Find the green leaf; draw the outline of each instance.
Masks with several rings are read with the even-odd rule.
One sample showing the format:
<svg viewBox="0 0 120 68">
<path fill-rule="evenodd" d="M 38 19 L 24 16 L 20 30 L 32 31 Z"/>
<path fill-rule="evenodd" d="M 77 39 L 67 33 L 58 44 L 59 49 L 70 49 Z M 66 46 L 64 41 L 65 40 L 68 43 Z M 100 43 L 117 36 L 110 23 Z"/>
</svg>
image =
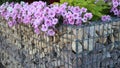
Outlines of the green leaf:
<svg viewBox="0 0 120 68">
<path fill-rule="evenodd" d="M 106 9 L 110 10 L 110 6 L 109 8 L 108 4 L 105 3 L 104 0 L 99 0 L 95 5 L 95 1 L 97 0 L 60 0 L 60 2 L 61 4 L 65 2 L 68 2 L 69 5 L 76 6 L 83 7 L 87 8 L 89 12 L 92 12 L 93 16 L 94 19 L 98 19 L 99 18 L 103 15 L 108 13 L 109 12 L 104 9 Z"/>
</svg>

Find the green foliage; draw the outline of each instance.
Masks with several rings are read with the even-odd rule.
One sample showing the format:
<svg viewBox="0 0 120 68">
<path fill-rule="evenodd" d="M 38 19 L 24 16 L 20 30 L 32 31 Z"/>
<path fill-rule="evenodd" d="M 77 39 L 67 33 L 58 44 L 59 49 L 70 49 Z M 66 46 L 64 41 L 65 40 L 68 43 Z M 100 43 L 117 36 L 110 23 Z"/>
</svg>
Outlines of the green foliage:
<svg viewBox="0 0 120 68">
<path fill-rule="evenodd" d="M 94 17 L 93 15 L 93 20 L 99 19 L 102 15 L 104 15 L 108 13 L 110 8 L 107 4 L 107 3 L 104 2 L 104 0 L 97 0 L 99 1 L 95 3 L 96 0 L 60 0 L 60 4 L 65 3 L 63 2 L 68 2 L 69 5 L 74 6 L 84 7 L 88 9 L 88 11 L 93 13 Z"/>
</svg>

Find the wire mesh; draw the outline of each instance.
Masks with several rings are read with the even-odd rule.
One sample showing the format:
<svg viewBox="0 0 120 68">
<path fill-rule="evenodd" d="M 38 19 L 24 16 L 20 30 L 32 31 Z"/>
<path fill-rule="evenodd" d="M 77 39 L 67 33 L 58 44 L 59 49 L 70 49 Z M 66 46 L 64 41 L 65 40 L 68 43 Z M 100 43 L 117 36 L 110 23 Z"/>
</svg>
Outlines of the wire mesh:
<svg viewBox="0 0 120 68">
<path fill-rule="evenodd" d="M 3 20 L 0 20 L 0 62 L 7 68 L 120 68 L 120 19 L 118 18 L 112 18 L 112 21 L 108 22 L 106 22 L 96 21 L 87 25 L 75 26 L 67 25 L 63 25 L 59 27 L 58 31 L 58 35 L 56 35 L 53 37 L 48 37 L 43 35 L 42 33 L 39 35 L 34 34 L 33 30 L 30 27 L 30 26 L 21 25 L 16 27 L 10 28 L 8 26 Z M 3 0 L 2 0 L 0 4 L 7 1 L 9 0 Z M 13 0 L 10 0 L 9 1 L 10 2 Z M 14 0 L 17 1 L 19 0 Z"/>
<path fill-rule="evenodd" d="M 43 35 L 42 33 L 39 35 L 34 34 L 32 30 L 29 26 L 19 26 L 11 28 L 8 27 L 7 25 L 8 24 L 2 23 L 6 21 L 1 21 L 0 26 L 0 52 L 0 62 L 2 62 L 5 67 L 9 68 L 10 66 L 14 68 L 39 68 L 119 68 L 120 62 L 120 53 L 119 49 L 120 45 L 120 39 L 119 35 L 120 33 L 120 29 L 119 18 L 113 18 L 111 22 L 104 22 L 104 23 L 99 21 L 91 23 L 92 24 L 79 26 L 64 25 L 59 28 L 59 33 L 60 31 L 61 35 L 53 37 L 48 37 Z M 10 65 L 13 64 L 15 65 Z"/>
</svg>

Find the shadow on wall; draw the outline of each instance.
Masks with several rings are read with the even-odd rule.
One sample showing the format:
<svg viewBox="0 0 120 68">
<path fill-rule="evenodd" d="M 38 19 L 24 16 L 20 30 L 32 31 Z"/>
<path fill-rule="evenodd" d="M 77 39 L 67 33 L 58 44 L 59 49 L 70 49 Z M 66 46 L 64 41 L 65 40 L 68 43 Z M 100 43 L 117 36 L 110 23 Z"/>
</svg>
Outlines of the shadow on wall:
<svg viewBox="0 0 120 68">
<path fill-rule="evenodd" d="M 0 61 L 0 68 L 5 68 L 5 67 Z"/>
</svg>

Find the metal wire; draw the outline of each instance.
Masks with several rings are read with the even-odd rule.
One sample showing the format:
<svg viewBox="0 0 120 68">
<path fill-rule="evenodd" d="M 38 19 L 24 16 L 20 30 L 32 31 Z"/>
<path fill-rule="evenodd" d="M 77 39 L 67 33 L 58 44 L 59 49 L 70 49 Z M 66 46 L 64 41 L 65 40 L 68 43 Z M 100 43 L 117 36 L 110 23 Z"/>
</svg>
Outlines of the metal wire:
<svg viewBox="0 0 120 68">
<path fill-rule="evenodd" d="M 1 52 L 5 50 L 1 48 L 4 46 L 2 45 L 5 45 L 11 47 L 8 45 L 15 45 L 16 49 L 17 50 L 18 50 L 21 56 L 18 56 L 22 58 L 21 59 L 19 63 L 20 64 L 25 68 L 119 68 L 120 62 L 120 48 L 119 50 L 120 44 L 120 22 L 120 18 L 115 18 L 114 16 L 110 22 L 93 21 L 95 22 L 85 25 L 78 26 L 68 25 L 62 25 L 61 28 L 61 32 L 64 32 L 65 30 L 66 37 L 62 36 L 60 37 L 61 39 L 61 41 L 56 42 L 61 44 L 57 45 L 54 44 L 56 43 L 51 44 L 51 41 L 49 42 L 42 39 L 47 39 L 46 37 L 40 36 L 40 38 L 39 38 L 28 36 L 30 38 L 37 42 L 42 42 L 38 45 L 41 47 L 38 47 L 34 44 L 36 43 L 29 43 L 28 41 L 24 41 L 23 39 L 24 33 L 22 29 L 23 28 L 20 28 L 20 32 L 18 31 L 20 34 L 20 38 L 15 37 L 14 35 L 8 32 L 4 31 L 1 30 L 3 29 L 0 29 L 0 50 L 0 62 L 1 62 L 5 65 L 2 61 L 6 61 L 3 59 L 7 57 L 7 56 L 5 53 L 4 55 L 2 54 L 10 50 L 7 50 L 6 48 L 5 52 Z M 11 44 L 6 44 L 9 43 L 2 40 L 2 39 L 6 40 L 11 38 L 6 38 L 8 35 L 13 38 L 20 43 L 21 47 L 19 50 L 19 48 L 17 49 L 17 46 L 13 43 L 11 41 Z M 114 25 L 112 24 L 117 24 L 118 28 L 115 32 L 115 30 L 111 30 L 109 31 L 108 27 L 112 27 L 109 25 Z M 95 44 L 96 39 L 100 39 L 103 38 L 107 38 L 107 41 L 108 39 L 110 43 L 104 43 L 104 39 L 103 41 L 102 39 L 100 44 L 99 41 L 96 43 Z M 91 27 L 93 27 L 93 31 L 96 31 L 94 30 L 98 29 L 98 31 L 103 31 L 99 36 L 96 36 L 95 32 L 91 32 Z M 113 42 L 112 43 L 110 38 L 113 36 L 116 35 L 117 38 L 118 39 Z M 87 36 L 87 38 L 86 38 L 85 32 L 90 33 L 90 32 L 93 33 L 93 36 Z M 2 25 L 1 21 L 0 23 L 0 28 L 2 28 L 6 29 L 7 28 L 6 25 Z M 75 53 L 72 49 L 73 44 L 72 43 L 75 42 Z M 87 42 L 86 44 L 88 45 L 86 48 L 83 44 L 86 40 Z M 82 51 L 80 52 L 79 53 L 79 48 L 82 44 Z M 34 65 L 32 66 L 32 65 L 28 66 L 25 64 L 30 63 Z M 92 44 L 93 48 L 92 50 L 89 50 L 91 46 L 90 44 Z M 75 40 L 72 36 L 73 33 L 75 33 Z M 106 27 L 105 25 L 107 25 L 106 34 L 104 31 Z M 82 39 L 78 37 L 81 35 L 82 35 Z M 42 46 L 47 46 L 44 48 L 42 48 Z M 82 31 L 80 33 L 80 29 L 84 31 Z M 25 53 L 24 52 L 28 52 L 29 53 L 23 54 Z M 27 47 L 25 46 L 29 46 L 28 50 Z M 92 42 L 90 42 L 90 40 L 91 38 Z M 34 50 L 36 50 L 36 51 L 34 54 Z M 2 0 L 2 2 L 5 2 L 5 0 L 4 1 Z M 27 54 L 29 55 L 27 57 L 26 55 Z M 70 37 L 69 38 L 69 33 L 70 35 Z M 109 29 L 114 29 L 112 28 L 111 28 Z M 67 41 L 67 43 L 64 42 Z M 15 52 L 13 51 L 12 51 L 10 52 Z M 9 54 L 12 55 L 12 53 Z M 28 54 L 31 53 L 31 55 Z M 119 22 L 118 24 L 116 23 Z M 88 29 L 87 31 L 85 30 Z M 40 56 L 45 56 L 43 57 Z M 53 39 L 52 41 L 54 41 Z M 71 43 L 69 42 L 73 42 Z M 117 55 L 117 59 L 116 57 Z M 16 68 L 18 68 L 17 66 Z M 71 32 L 71 35 L 70 33 Z M 50 49 L 52 50 L 49 50 Z M 5 57 L 2 57 L 3 56 Z M 113 60 L 114 59 L 116 60 Z"/>
</svg>

